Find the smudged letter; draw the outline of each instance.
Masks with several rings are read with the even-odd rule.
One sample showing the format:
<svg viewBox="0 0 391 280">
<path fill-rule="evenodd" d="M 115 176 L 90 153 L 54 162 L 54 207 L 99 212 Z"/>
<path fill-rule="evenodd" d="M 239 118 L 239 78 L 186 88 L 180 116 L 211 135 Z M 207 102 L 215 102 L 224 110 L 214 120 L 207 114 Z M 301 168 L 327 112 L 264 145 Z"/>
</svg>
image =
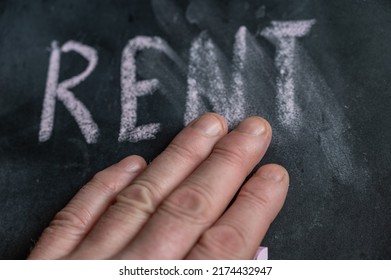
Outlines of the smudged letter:
<svg viewBox="0 0 391 280">
<path fill-rule="evenodd" d="M 39 141 L 44 142 L 50 139 L 53 129 L 54 116 L 55 112 L 56 99 L 60 100 L 65 106 L 69 113 L 73 116 L 86 140 L 87 143 L 95 143 L 99 135 L 99 130 L 90 113 L 83 103 L 80 102 L 69 89 L 74 87 L 83 81 L 89 76 L 96 66 L 98 61 L 98 57 L 97 52 L 93 48 L 74 41 L 68 41 L 60 48 L 57 42 L 53 40 L 51 47 L 52 48 L 51 53 L 46 88 L 41 117 L 39 136 Z M 81 73 L 71 78 L 60 83 L 58 83 L 60 64 L 61 52 L 67 53 L 71 51 L 75 51 L 85 58 L 88 62 L 87 68 Z"/>
<path fill-rule="evenodd" d="M 233 48 L 233 67 L 231 87 L 233 92 L 232 99 L 231 104 L 234 117 L 234 126 L 238 123 L 244 118 L 245 104 L 244 91 L 245 93 L 244 82 L 245 61 L 247 53 L 247 44 L 246 39 L 248 32 L 247 27 L 241 26 L 237 32 L 235 36 L 235 42 Z"/>
<path fill-rule="evenodd" d="M 187 81 L 188 85 L 186 105 L 186 109 L 184 119 L 185 125 L 203 113 L 207 111 L 207 107 L 203 98 L 207 98 L 214 111 L 224 116 L 227 120 L 230 127 L 235 126 L 244 116 L 244 109 L 243 84 L 242 77 L 240 73 L 243 69 L 243 64 L 242 60 L 246 45 L 244 41 L 246 29 L 240 29 L 236 37 L 236 41 L 234 47 L 233 68 L 233 72 L 231 76 L 224 70 L 229 69 L 229 65 L 224 56 L 206 32 L 202 32 L 192 43 L 190 51 L 190 58 Z M 231 84 L 231 91 L 226 86 Z"/>
<path fill-rule="evenodd" d="M 136 81 L 136 53 L 144 49 L 154 49 L 164 52 L 170 59 L 179 64 L 179 59 L 172 49 L 167 44 L 165 41 L 158 37 L 154 37 L 138 36 L 129 41 L 122 53 L 121 78 L 121 107 L 122 107 L 120 131 L 118 140 L 121 141 L 137 142 L 143 140 L 154 139 L 156 134 L 160 129 L 160 123 L 153 123 L 142 125 L 136 127 L 137 121 L 137 97 L 139 97 L 151 94 L 158 88 L 160 82 L 156 79 L 153 79 L 140 81 Z"/>
<path fill-rule="evenodd" d="M 277 103 L 280 122 L 286 127 L 293 131 L 292 132 L 296 131 L 300 123 L 300 119 L 301 111 L 295 99 L 295 71 L 294 69 L 296 52 L 295 47 L 297 42 L 297 38 L 302 37 L 308 34 L 315 20 L 304 20 L 300 21 L 272 21 L 271 26 L 261 31 L 261 35 L 265 37 L 276 45 L 277 51 L 275 59 L 275 64 L 279 72 L 279 76 L 277 80 Z"/>
</svg>

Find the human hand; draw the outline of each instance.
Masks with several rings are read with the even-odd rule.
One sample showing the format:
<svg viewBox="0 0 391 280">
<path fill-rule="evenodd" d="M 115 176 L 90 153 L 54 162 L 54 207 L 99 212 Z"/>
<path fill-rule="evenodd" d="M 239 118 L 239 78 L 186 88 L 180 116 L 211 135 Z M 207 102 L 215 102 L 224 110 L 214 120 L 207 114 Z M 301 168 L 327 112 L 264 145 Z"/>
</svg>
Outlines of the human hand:
<svg viewBox="0 0 391 280">
<path fill-rule="evenodd" d="M 270 143 L 272 133 L 269 123 L 258 117 L 251 117 L 241 122 L 234 130 L 227 134 L 227 125 L 223 117 L 213 113 L 208 113 L 195 120 L 180 132 L 163 152 L 147 166 L 146 162 L 140 156 L 130 156 L 100 172 L 80 190 L 64 209 L 59 212 L 44 232 L 30 255 L 29 259 L 225 259 L 251 259 L 271 223 L 281 209 L 287 193 L 289 178 L 287 171 L 279 165 L 271 164 L 262 166 L 244 185 L 232 205 L 227 209 L 228 205 L 246 178 L 265 153 Z"/>
</svg>

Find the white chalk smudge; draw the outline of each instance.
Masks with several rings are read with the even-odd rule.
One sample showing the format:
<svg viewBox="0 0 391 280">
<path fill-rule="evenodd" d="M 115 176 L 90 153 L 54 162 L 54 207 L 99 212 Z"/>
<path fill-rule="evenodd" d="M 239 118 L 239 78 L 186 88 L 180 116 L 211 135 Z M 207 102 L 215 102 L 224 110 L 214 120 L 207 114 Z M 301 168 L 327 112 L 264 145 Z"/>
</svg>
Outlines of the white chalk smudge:
<svg viewBox="0 0 391 280">
<path fill-rule="evenodd" d="M 350 140 L 354 138 L 351 132 L 349 120 L 345 116 L 341 106 L 321 73 L 314 62 L 303 47 L 297 45 L 297 53 L 300 60 L 296 68 L 296 77 L 301 82 L 297 89 L 301 92 L 301 101 L 306 105 L 306 109 L 303 113 L 303 130 L 309 137 L 313 137 L 317 140 L 329 166 L 336 178 L 341 182 L 348 185 L 354 183 L 358 189 L 364 190 L 367 173 L 366 168 L 362 161 L 355 159 Z M 353 178 L 352 174 L 361 174 Z"/>
<path fill-rule="evenodd" d="M 50 139 L 53 129 L 54 116 L 55 112 L 56 99 L 60 100 L 74 118 L 78 125 L 87 143 L 94 143 L 97 141 L 99 134 L 99 130 L 90 113 L 83 103 L 79 101 L 69 89 L 74 87 L 86 79 L 96 67 L 98 60 L 98 56 L 96 50 L 90 47 L 74 41 L 68 41 L 60 49 L 57 42 L 53 40 L 47 80 L 39 133 L 39 141 L 44 142 Z M 87 68 L 81 73 L 71 78 L 60 83 L 58 82 L 60 66 L 61 52 L 67 53 L 71 51 L 75 51 L 85 58 L 88 62 Z"/>
<path fill-rule="evenodd" d="M 137 36 L 129 41 L 124 49 L 122 54 L 121 77 L 121 109 L 122 109 L 120 130 L 118 140 L 123 141 L 136 142 L 155 138 L 160 129 L 160 123 L 154 123 L 142 125 L 136 127 L 137 121 L 137 97 L 139 97 L 151 94 L 157 90 L 159 86 L 159 81 L 155 79 L 136 81 L 136 53 L 145 49 L 155 49 L 163 52 L 178 65 L 182 63 L 180 59 L 164 40 L 158 37 Z"/>
<path fill-rule="evenodd" d="M 226 89 L 222 78 L 220 70 L 217 65 L 215 50 L 212 42 L 207 34 L 203 31 L 192 43 L 190 53 L 190 58 L 188 70 L 188 76 L 187 81 L 188 85 L 185 117 L 185 124 L 187 124 L 200 115 L 208 110 L 202 100 L 202 96 L 207 97 L 212 105 L 214 110 L 222 115 L 226 102 Z"/>
<path fill-rule="evenodd" d="M 246 38 L 248 31 L 245 26 L 240 27 L 235 36 L 235 41 L 233 49 L 233 61 L 232 84 L 233 98 L 230 99 L 231 106 L 233 113 L 234 118 L 232 121 L 234 125 L 240 122 L 244 117 L 245 105 L 244 90 L 244 80 L 243 73 L 245 70 L 245 63 L 246 53 L 247 49 Z"/>
<path fill-rule="evenodd" d="M 299 126 L 301 121 L 301 110 L 296 101 L 295 82 L 295 71 L 294 67 L 295 59 L 295 47 L 297 42 L 297 38 L 307 35 L 314 24 L 316 20 L 301 20 L 299 21 L 272 21 L 271 26 L 261 31 L 261 35 L 265 37 L 275 44 L 277 49 L 276 51 L 275 64 L 280 74 L 277 80 L 277 103 L 279 114 L 279 120 L 281 124 L 288 128 L 293 132 L 297 132 Z"/>
<path fill-rule="evenodd" d="M 331 90 L 316 66 L 298 40 L 310 32 L 311 27 L 315 24 L 315 20 L 303 20 L 301 21 L 273 21 L 271 26 L 261 31 L 261 35 L 265 37 L 276 46 L 275 65 L 279 72 L 277 80 L 277 94 L 278 122 L 290 132 L 292 136 L 307 135 L 318 142 L 327 162 L 336 178 L 346 184 L 352 184 L 351 174 L 364 174 L 366 169 L 355 161 L 348 139 L 352 137 L 347 131 L 350 125 Z M 306 106 L 300 108 L 300 103 Z M 363 186 L 362 182 L 355 183 Z M 359 180 L 364 180 L 362 176 Z"/>
<path fill-rule="evenodd" d="M 237 33 L 234 48 L 232 77 L 228 77 L 224 70 L 224 58 L 222 54 L 206 32 L 202 32 L 193 42 L 190 51 L 190 58 L 187 83 L 188 83 L 186 109 L 184 119 L 186 125 L 207 110 L 202 97 L 207 98 L 211 105 L 214 111 L 224 116 L 227 120 L 230 127 L 234 126 L 245 117 L 243 89 L 243 78 L 241 74 L 244 67 L 243 61 L 246 50 L 246 45 L 245 41 L 246 29 L 242 27 Z M 228 84 L 231 79 L 231 88 L 226 88 Z"/>
</svg>

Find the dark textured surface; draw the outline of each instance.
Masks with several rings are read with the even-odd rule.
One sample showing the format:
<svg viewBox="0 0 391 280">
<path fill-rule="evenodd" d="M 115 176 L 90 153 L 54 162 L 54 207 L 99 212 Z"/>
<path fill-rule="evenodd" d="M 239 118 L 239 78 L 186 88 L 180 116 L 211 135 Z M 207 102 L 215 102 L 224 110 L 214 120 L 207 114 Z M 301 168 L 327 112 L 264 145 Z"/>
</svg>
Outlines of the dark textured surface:
<svg viewBox="0 0 391 280">
<path fill-rule="evenodd" d="M 263 162 L 276 162 L 285 165 L 292 178 L 286 204 L 263 241 L 273 259 L 391 259 L 391 53 L 391 5 L 389 1 L 340 0 L 294 1 L 285 0 L 231 1 L 83 1 L 76 0 L 48 1 L 1 0 L 0 8 L 0 259 L 25 258 L 34 242 L 52 218 L 94 173 L 130 154 L 140 154 L 150 162 L 183 126 L 187 85 L 186 74 L 169 66 L 167 58 L 154 51 L 142 51 L 137 58 L 138 79 L 158 78 L 162 87 L 152 95 L 138 98 L 138 123 L 160 122 L 162 127 L 156 139 L 134 143 L 118 142 L 121 112 L 120 95 L 120 75 L 121 53 L 129 39 L 139 35 L 158 36 L 165 40 L 187 65 L 192 40 L 205 29 L 230 63 L 235 34 L 240 26 L 246 26 L 256 43 L 266 52 L 265 61 L 254 63 L 249 61 L 245 73 L 246 80 L 247 115 L 256 114 L 267 116 L 274 129 L 274 140 Z M 79 41 L 96 49 L 99 56 L 98 66 L 85 81 L 72 90 L 90 111 L 100 129 L 100 136 L 96 144 L 87 144 L 74 120 L 61 102 L 57 102 L 53 135 L 48 142 L 38 143 L 38 134 L 51 46 L 53 39 L 62 44 L 69 40 Z M 297 135 L 292 135 L 279 123 L 275 106 L 276 87 L 274 81 L 277 72 L 273 65 L 275 47 L 258 33 L 273 21 L 315 19 L 316 23 L 308 36 L 301 38 L 296 71 L 298 98 L 305 118 Z M 83 70 L 86 62 L 75 53 L 62 55 L 60 81 L 72 76 Z"/>
</svg>

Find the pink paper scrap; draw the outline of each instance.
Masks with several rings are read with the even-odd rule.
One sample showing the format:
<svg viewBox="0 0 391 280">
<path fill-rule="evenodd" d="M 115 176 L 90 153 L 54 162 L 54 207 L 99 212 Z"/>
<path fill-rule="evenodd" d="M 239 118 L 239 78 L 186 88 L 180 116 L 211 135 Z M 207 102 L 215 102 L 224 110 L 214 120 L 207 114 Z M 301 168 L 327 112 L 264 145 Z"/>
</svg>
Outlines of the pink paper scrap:
<svg viewBox="0 0 391 280">
<path fill-rule="evenodd" d="M 254 260 L 268 260 L 268 247 L 264 247 L 260 246 L 260 248 L 259 246 L 253 259 Z"/>
</svg>

